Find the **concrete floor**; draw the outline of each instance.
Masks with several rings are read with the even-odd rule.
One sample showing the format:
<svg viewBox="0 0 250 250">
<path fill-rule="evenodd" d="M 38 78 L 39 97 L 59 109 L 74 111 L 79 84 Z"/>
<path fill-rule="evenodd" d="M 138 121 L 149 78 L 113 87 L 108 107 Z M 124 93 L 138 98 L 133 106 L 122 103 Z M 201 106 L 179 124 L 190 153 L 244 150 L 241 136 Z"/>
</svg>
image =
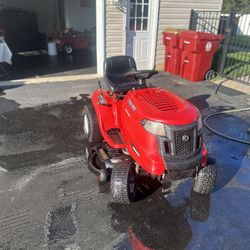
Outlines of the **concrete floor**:
<svg viewBox="0 0 250 250">
<path fill-rule="evenodd" d="M 56 74 L 61 73 L 65 74 L 65 72 L 75 70 L 92 67 L 96 67 L 96 57 L 95 53 L 94 53 L 89 50 L 77 50 L 71 55 L 58 54 L 57 56 L 49 56 L 46 54 L 41 53 L 40 55 L 26 56 L 14 54 L 12 60 L 13 65 L 3 64 L 4 68 L 8 71 L 9 76 L 4 75 L 0 76 L 0 80 L 11 80 L 27 78 L 41 76 L 51 74 Z M 0 74 L 2 74 L 1 70 Z"/>
<path fill-rule="evenodd" d="M 229 141 L 204 130 L 208 153 L 218 161 L 218 176 L 215 191 L 209 196 L 201 197 L 191 192 L 191 179 L 178 182 L 174 182 L 168 195 L 161 188 L 144 200 L 129 206 L 116 206 L 110 203 L 110 194 L 100 193 L 95 178 L 87 169 L 82 156 L 85 144 L 82 138 L 81 111 L 87 96 L 98 86 L 95 80 L 47 84 L 19 85 L 11 89 L 5 83 L 0 94 L 0 174 L 0 249 L 146 249 L 249 249 L 250 243 L 249 235 L 250 231 L 250 146 Z M 182 79 L 165 74 L 161 74 L 150 81 L 155 85 L 166 87 L 186 98 L 200 109 L 203 115 L 218 111 L 247 106 L 250 98 L 242 93 L 225 88 L 217 96 L 213 94 L 216 85 L 209 83 L 190 84 Z M 209 122 L 213 126 L 229 135 L 248 140 L 250 139 L 246 131 L 250 126 L 250 112 L 244 112 L 237 115 L 214 117 Z"/>
</svg>

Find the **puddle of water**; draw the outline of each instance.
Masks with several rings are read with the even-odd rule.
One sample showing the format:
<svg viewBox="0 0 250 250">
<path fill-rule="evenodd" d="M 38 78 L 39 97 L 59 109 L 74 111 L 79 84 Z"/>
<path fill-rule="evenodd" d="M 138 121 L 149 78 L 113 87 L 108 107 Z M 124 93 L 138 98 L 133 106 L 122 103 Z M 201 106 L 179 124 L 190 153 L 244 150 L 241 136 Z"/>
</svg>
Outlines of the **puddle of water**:
<svg viewBox="0 0 250 250">
<path fill-rule="evenodd" d="M 48 233 L 47 238 L 49 242 L 53 242 L 55 241 L 68 239 L 76 233 L 77 229 L 74 220 L 72 216 L 72 206 L 65 206 L 67 207 L 59 208 L 51 212 L 50 213 L 49 218 L 49 222 Z"/>
</svg>

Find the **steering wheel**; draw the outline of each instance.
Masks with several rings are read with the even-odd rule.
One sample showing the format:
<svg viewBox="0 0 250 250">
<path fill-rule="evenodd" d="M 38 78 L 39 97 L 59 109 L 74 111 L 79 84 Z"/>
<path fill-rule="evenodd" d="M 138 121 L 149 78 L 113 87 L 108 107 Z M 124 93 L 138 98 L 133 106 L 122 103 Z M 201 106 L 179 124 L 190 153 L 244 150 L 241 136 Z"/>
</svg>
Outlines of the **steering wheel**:
<svg viewBox="0 0 250 250">
<path fill-rule="evenodd" d="M 159 72 L 156 70 L 140 70 L 138 71 L 131 71 L 124 74 L 125 76 L 129 76 L 133 77 L 137 80 L 144 80 L 149 79 L 154 75 L 158 74 Z"/>
</svg>

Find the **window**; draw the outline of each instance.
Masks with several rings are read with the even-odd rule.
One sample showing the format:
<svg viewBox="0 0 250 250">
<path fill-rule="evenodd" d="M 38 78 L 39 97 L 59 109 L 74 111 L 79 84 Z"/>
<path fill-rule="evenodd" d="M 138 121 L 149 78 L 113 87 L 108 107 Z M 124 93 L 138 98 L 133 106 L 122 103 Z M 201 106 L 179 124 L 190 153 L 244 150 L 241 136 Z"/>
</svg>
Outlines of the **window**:
<svg viewBox="0 0 250 250">
<path fill-rule="evenodd" d="M 149 0 L 130 0 L 130 2 L 129 29 L 131 31 L 147 31 L 148 29 L 149 10 Z"/>
</svg>

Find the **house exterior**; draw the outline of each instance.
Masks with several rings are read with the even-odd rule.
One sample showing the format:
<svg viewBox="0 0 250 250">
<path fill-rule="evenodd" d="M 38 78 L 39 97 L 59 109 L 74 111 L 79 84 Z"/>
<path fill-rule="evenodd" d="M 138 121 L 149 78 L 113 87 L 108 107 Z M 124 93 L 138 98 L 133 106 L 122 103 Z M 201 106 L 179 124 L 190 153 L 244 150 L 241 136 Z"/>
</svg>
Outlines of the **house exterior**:
<svg viewBox="0 0 250 250">
<path fill-rule="evenodd" d="M 221 11 L 223 0 L 126 0 L 96 0 L 97 36 L 97 70 L 99 75 L 103 75 L 103 62 L 105 58 L 117 55 L 129 55 L 135 58 L 139 69 L 151 69 L 153 68 L 162 69 L 164 62 L 164 46 L 162 40 L 162 33 L 164 29 L 169 28 L 188 29 L 189 25 L 191 9 L 209 11 Z"/>
</svg>

